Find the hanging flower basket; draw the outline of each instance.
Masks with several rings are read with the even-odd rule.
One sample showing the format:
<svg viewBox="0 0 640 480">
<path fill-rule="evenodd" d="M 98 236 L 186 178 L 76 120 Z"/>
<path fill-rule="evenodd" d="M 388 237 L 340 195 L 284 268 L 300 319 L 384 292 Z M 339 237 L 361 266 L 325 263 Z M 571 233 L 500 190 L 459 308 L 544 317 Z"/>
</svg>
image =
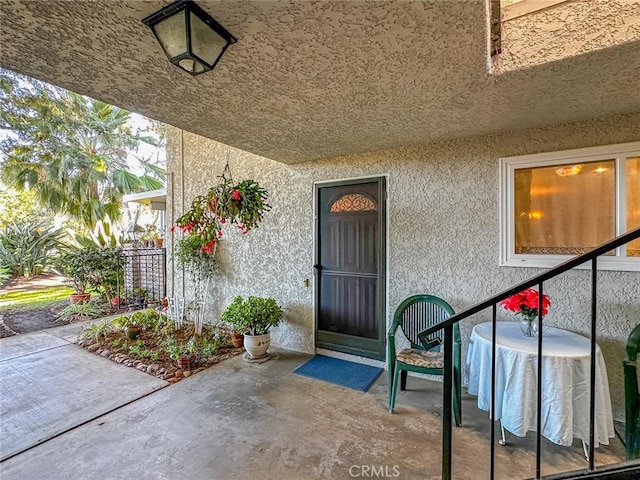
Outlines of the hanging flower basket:
<svg viewBox="0 0 640 480">
<path fill-rule="evenodd" d="M 208 190 L 207 194 L 196 197 L 192 202 L 189 210 L 176 220 L 176 225 L 184 234 L 178 239 L 175 254 L 179 264 L 184 267 L 193 285 L 193 296 L 196 314 L 196 332 L 200 333 L 206 312 L 207 298 L 211 278 L 217 266 L 215 253 L 223 234 L 223 224 L 235 225 L 244 234 L 257 227 L 265 212 L 272 208 L 267 204 L 268 192 L 253 180 L 244 180 L 237 184 L 232 181 L 228 161 L 218 184 Z M 175 226 L 170 230 L 175 232 Z"/>
<path fill-rule="evenodd" d="M 216 243 L 223 236 L 222 225 L 227 224 L 236 225 L 240 231 L 244 234 L 259 226 L 265 212 L 272 208 L 267 204 L 268 192 L 253 180 L 248 179 L 236 184 L 224 175 L 228 170 L 228 164 L 217 185 L 209 189 L 206 195 L 196 197 L 192 202 L 190 210 L 176 220 L 176 225 L 187 235 L 198 239 L 201 251 L 205 253 L 214 253 Z"/>
</svg>

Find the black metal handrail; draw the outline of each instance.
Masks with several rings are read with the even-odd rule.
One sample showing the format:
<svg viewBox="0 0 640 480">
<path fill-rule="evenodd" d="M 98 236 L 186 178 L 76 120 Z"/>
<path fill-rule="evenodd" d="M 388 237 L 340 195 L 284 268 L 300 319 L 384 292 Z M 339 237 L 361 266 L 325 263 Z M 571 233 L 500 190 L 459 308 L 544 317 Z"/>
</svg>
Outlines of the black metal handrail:
<svg viewBox="0 0 640 480">
<path fill-rule="evenodd" d="M 543 283 L 548 280 L 589 261 L 592 261 L 591 326 L 591 364 L 590 381 L 593 388 L 595 377 L 596 328 L 596 311 L 597 257 L 634 240 L 640 238 L 640 228 L 636 228 L 605 243 L 584 254 L 572 258 L 539 275 L 516 285 L 437 324 L 422 332 L 418 336 L 421 341 L 425 341 L 438 330 L 444 330 L 444 357 L 443 416 L 442 479 L 451 479 L 452 441 L 452 381 L 447 381 L 447 376 L 452 374 L 452 341 L 454 324 L 492 306 L 492 375 L 491 418 L 495 410 L 495 389 L 496 317 L 496 307 L 498 303 L 521 291 L 534 286 L 538 287 L 539 294 L 538 323 L 538 358 L 542 357 L 542 315 Z M 541 417 L 540 413 L 542 390 L 542 383 L 539 379 L 538 384 L 537 426 L 536 437 L 536 478 L 540 478 L 541 451 Z M 589 471 L 594 471 L 594 451 L 595 389 L 590 387 L 590 427 L 589 450 Z M 491 420 L 491 463 L 490 468 L 491 478 L 494 478 L 495 442 L 495 422 Z M 542 362 L 538 361 L 538 379 L 542 378 Z"/>
</svg>

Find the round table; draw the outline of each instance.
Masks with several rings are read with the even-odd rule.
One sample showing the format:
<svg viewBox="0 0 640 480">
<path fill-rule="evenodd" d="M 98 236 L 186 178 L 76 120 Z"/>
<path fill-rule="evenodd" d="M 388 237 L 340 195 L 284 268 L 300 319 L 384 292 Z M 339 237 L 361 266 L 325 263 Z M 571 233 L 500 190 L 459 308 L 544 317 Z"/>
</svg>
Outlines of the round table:
<svg viewBox="0 0 640 480">
<path fill-rule="evenodd" d="M 590 340 L 580 335 L 553 327 L 543 330 L 541 434 L 554 443 L 569 447 L 575 438 L 589 442 Z M 496 415 L 489 415 L 495 420 L 500 420 L 505 429 L 518 436 L 524 437 L 528 431 L 535 431 L 537 420 L 537 337 L 525 337 L 518 322 L 497 322 L 496 355 Z M 491 401 L 491 380 L 492 324 L 488 322 L 474 326 L 470 341 L 466 366 L 466 383 L 470 394 L 478 396 L 478 407 L 483 410 L 490 411 Z M 601 443 L 607 445 L 614 436 L 613 420 L 606 367 L 600 348 L 596 345 L 595 418 L 595 430 L 594 443 L 596 447 Z"/>
</svg>

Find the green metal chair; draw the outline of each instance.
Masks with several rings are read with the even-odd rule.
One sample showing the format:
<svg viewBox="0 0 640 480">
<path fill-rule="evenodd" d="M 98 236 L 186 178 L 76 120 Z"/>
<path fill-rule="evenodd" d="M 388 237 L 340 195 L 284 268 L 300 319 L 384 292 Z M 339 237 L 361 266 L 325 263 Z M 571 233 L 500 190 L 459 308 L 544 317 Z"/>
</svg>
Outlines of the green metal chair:
<svg viewBox="0 0 640 480">
<path fill-rule="evenodd" d="M 443 330 L 439 330 L 434 336 L 429 338 L 430 348 L 425 349 L 417 337 L 419 333 L 451 316 L 455 313 L 452 307 L 445 301 L 435 296 L 422 294 L 412 296 L 404 300 L 395 311 L 393 322 L 388 335 L 389 382 L 389 412 L 393 413 L 396 398 L 399 376 L 401 391 L 406 389 L 407 375 L 409 371 L 434 375 L 444 375 L 444 355 L 441 344 L 444 334 Z M 453 346 L 454 375 L 453 382 L 453 408 L 456 426 L 460 426 L 461 422 L 461 343 L 458 323 L 453 328 L 454 333 Z M 396 353 L 395 336 L 399 327 L 410 343 L 410 347 Z"/>
<path fill-rule="evenodd" d="M 626 422 L 625 433 L 627 459 L 634 459 L 640 457 L 640 391 L 638 390 L 637 369 L 637 356 L 640 349 L 640 323 L 632 331 L 628 339 L 626 350 L 627 354 L 627 359 L 623 361 L 625 388 Z"/>
</svg>

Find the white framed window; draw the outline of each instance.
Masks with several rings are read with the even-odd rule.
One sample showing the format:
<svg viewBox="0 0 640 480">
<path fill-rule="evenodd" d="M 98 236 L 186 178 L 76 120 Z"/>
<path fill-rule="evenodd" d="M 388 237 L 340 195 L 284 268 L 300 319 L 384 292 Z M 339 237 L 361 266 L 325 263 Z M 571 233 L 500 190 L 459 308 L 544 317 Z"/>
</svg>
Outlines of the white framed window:
<svg viewBox="0 0 640 480">
<path fill-rule="evenodd" d="M 640 142 L 621 144 L 504 158 L 500 158 L 501 244 L 501 266 L 552 267 L 580 253 L 584 253 L 622 233 L 640 226 Z M 597 259 L 599 268 L 607 270 L 640 271 L 640 238 Z"/>
</svg>

